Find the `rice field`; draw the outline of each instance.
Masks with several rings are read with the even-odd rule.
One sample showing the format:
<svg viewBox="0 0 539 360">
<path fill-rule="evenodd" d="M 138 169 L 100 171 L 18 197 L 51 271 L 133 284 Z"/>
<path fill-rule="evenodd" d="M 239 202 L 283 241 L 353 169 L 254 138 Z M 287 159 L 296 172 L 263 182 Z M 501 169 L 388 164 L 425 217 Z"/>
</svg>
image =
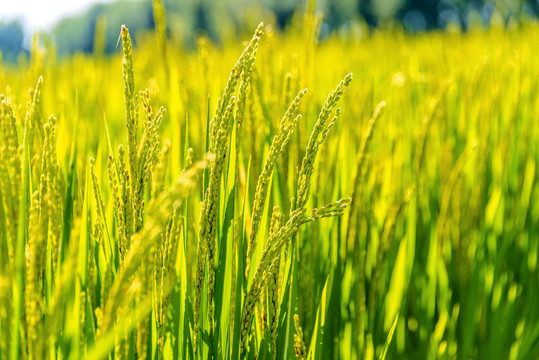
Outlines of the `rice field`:
<svg viewBox="0 0 539 360">
<path fill-rule="evenodd" d="M 395 28 L 368 32 L 358 23 L 319 42 L 321 16 L 310 7 L 283 30 L 278 30 L 270 18 L 216 44 L 201 35 L 193 51 L 166 37 L 164 10 L 155 0 L 156 31 L 134 36 L 122 25 L 117 53 L 105 56 L 103 28 L 97 27 L 94 52 L 57 59 L 53 43 L 34 41 L 30 57 L 0 68 L 0 359 L 539 359 L 539 184 L 539 94 L 538 25 L 529 22 L 513 27 L 470 28 L 467 32 L 439 31 L 412 35 Z"/>
</svg>

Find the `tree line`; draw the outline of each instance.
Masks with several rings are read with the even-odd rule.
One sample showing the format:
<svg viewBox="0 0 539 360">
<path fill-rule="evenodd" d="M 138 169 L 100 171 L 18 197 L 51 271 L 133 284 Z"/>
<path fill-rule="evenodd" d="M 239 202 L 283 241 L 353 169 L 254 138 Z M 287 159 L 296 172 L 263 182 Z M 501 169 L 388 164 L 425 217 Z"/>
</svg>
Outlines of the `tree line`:
<svg viewBox="0 0 539 360">
<path fill-rule="evenodd" d="M 324 13 L 324 28 L 326 33 L 345 27 L 352 21 L 362 21 L 372 29 L 389 24 L 403 27 L 407 31 L 415 32 L 447 27 L 450 23 L 465 30 L 474 22 L 487 27 L 494 15 L 501 22 L 519 21 L 523 18 L 536 18 L 539 14 L 539 1 L 533 0 L 319 0 L 316 8 Z M 246 23 L 253 10 L 273 14 L 277 26 L 284 27 L 289 23 L 295 11 L 301 10 L 305 5 L 305 0 L 259 0 L 255 3 L 247 0 L 228 0 L 216 2 L 209 0 L 164 0 L 169 34 L 186 46 L 192 46 L 197 35 L 202 32 L 210 36 L 214 41 L 219 42 L 219 31 L 224 23 L 239 32 L 248 27 Z M 78 51 L 91 52 L 94 48 L 96 28 L 102 25 L 105 38 L 105 52 L 113 52 L 121 23 L 128 24 L 134 33 L 154 28 L 152 0 L 129 1 L 120 0 L 112 3 L 94 5 L 85 12 L 62 20 L 50 31 L 59 55 L 74 53 Z M 22 26 L 17 20 L 6 22 L 0 22 L 0 50 L 5 61 L 15 61 L 20 54 L 28 51 L 28 45 L 23 43 L 24 33 Z"/>
</svg>

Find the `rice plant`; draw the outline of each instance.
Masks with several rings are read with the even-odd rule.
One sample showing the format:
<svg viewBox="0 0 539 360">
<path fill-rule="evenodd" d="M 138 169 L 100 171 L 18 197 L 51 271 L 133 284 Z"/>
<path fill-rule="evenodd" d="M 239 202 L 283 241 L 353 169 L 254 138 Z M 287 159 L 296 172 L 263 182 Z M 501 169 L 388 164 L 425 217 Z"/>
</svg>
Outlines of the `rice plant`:
<svg viewBox="0 0 539 360">
<path fill-rule="evenodd" d="M 446 32 L 409 35 L 396 28 L 377 31 L 360 38 L 354 30 L 319 41 L 321 19 L 312 0 L 285 30 L 277 30 L 271 16 L 239 39 L 227 39 L 221 47 L 202 36 L 193 52 L 167 37 L 166 10 L 160 0 L 153 1 L 156 31 L 140 35 L 135 44 L 127 26 L 121 25 L 118 54 L 105 57 L 98 35 L 94 53 L 57 60 L 53 50 L 34 43 L 29 64 L 0 67 L 0 359 L 292 359 L 434 358 L 531 359 L 539 357 L 539 228 L 538 145 L 539 75 L 533 44 L 539 40 L 536 24 L 522 24 L 512 29 L 471 29 L 465 33 Z"/>
</svg>

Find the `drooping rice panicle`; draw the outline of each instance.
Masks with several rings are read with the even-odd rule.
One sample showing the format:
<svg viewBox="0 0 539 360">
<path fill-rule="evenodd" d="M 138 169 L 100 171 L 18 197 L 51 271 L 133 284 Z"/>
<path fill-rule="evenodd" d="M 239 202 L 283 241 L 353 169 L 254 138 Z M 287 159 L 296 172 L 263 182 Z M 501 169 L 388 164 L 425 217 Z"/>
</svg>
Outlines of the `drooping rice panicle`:
<svg viewBox="0 0 539 360">
<path fill-rule="evenodd" d="M 118 222 L 118 227 L 120 234 L 123 230 L 123 222 L 120 216 L 120 204 L 121 202 L 119 193 L 118 180 L 118 173 L 116 169 L 114 156 L 109 154 L 107 162 L 107 173 L 109 181 L 109 185 L 112 195 L 113 207 L 114 215 Z"/>
<path fill-rule="evenodd" d="M 142 262 L 148 260 L 149 252 L 155 244 L 155 240 L 162 232 L 166 226 L 167 214 L 172 210 L 174 206 L 178 206 L 196 186 L 202 171 L 206 166 L 205 162 L 200 162 L 195 164 L 180 175 L 172 186 L 164 192 L 156 199 L 152 200 L 148 205 L 149 212 L 153 215 L 148 218 L 144 225 L 142 232 L 133 236 L 131 247 L 126 255 L 121 269 L 114 279 L 114 282 L 109 286 L 109 290 L 102 302 L 104 304 L 103 315 L 103 323 L 101 329 L 102 334 L 108 332 L 113 326 L 115 320 L 107 314 L 114 314 L 125 305 L 129 304 L 136 293 L 136 288 L 139 284 L 135 287 L 130 282 L 137 273 Z M 125 293 L 131 296 L 120 296 Z"/>
<path fill-rule="evenodd" d="M 341 216 L 352 199 L 343 199 L 329 204 L 319 209 L 313 209 L 310 215 L 306 215 L 306 211 L 304 208 L 293 211 L 290 216 L 288 221 L 281 227 L 277 233 L 270 235 L 263 250 L 257 266 L 242 309 L 240 349 L 240 353 L 244 355 L 249 339 L 250 329 L 254 313 L 254 310 L 262 290 L 266 284 L 268 279 L 268 275 L 275 271 L 272 267 L 276 265 L 273 262 L 281 252 L 284 246 L 292 236 L 296 234 L 301 225 L 326 217 Z"/>
<path fill-rule="evenodd" d="M 207 212 L 201 223 L 205 227 L 201 227 L 200 238 L 205 240 L 204 242 L 207 250 L 208 268 L 208 312 L 210 323 L 213 321 L 213 292 L 215 285 L 215 272 L 214 268 L 215 258 L 215 248 L 216 244 L 218 208 L 221 183 L 221 176 L 225 166 L 225 161 L 227 154 L 228 140 L 233 119 L 233 108 L 235 104 L 235 98 L 232 97 L 228 107 L 223 116 L 223 119 L 216 137 L 215 157 L 211 167 L 210 178 L 208 189 L 206 193 L 205 201 L 207 204 L 205 208 Z"/>
<path fill-rule="evenodd" d="M 348 74 L 339 84 L 335 90 L 328 96 L 319 114 L 318 119 L 311 133 L 298 176 L 297 193 L 293 209 L 301 209 L 306 205 L 309 195 L 311 187 L 311 178 L 313 171 L 313 167 L 317 153 L 321 145 L 327 136 L 327 132 L 333 123 L 326 124 L 329 118 L 352 79 L 352 74 Z"/>
<path fill-rule="evenodd" d="M 118 213 L 119 215 L 117 220 L 119 235 L 119 248 L 121 259 L 124 258 L 131 245 L 131 236 L 133 235 L 134 227 L 134 217 L 132 209 L 132 199 L 130 190 L 131 186 L 127 165 L 125 161 L 125 154 L 123 146 L 121 144 L 118 149 L 119 158 L 118 159 L 118 168 L 120 181 L 119 194 L 120 199 Z"/>
<path fill-rule="evenodd" d="M 102 211 L 105 207 L 103 200 L 95 169 L 95 159 L 91 158 L 89 159 L 90 166 L 90 174 L 92 182 L 94 197 L 95 206 L 97 210 L 96 213 L 96 220 L 95 224 L 101 233 L 105 233 L 106 229 L 104 224 L 105 220 L 102 215 L 103 213 Z"/>
<path fill-rule="evenodd" d="M 259 39 L 262 34 L 262 23 L 257 30 L 255 34 L 259 34 L 256 42 L 252 41 L 252 48 L 243 61 L 243 67 L 241 75 L 241 80 L 238 92 L 235 121 L 236 125 L 236 158 L 239 158 L 241 143 L 242 124 L 245 116 L 246 103 L 251 81 L 251 73 L 256 57 Z M 238 176 L 239 164 L 237 160 L 236 163 L 235 176 Z"/>
<path fill-rule="evenodd" d="M 230 74 L 222 96 L 218 101 L 216 111 L 214 116 L 210 122 L 210 152 L 215 154 L 216 139 L 220 124 L 223 121 L 224 115 L 229 106 L 229 104 L 242 74 L 246 70 L 250 71 L 258 45 L 260 39 L 262 34 L 263 23 L 260 23 L 255 32 L 250 42 L 243 52 L 233 68 Z M 233 100 L 237 100 L 235 96 Z M 240 109 L 240 114 L 242 113 Z"/>
<path fill-rule="evenodd" d="M 165 110 L 163 106 L 155 115 L 152 111 L 149 94 L 149 90 L 140 93 L 140 98 L 145 115 L 144 124 L 144 130 L 137 154 L 138 169 L 135 173 L 137 177 L 132 179 L 133 194 L 134 218 L 135 222 L 134 233 L 138 232 L 142 228 L 143 220 L 144 201 L 143 196 L 145 187 L 153 172 L 153 168 L 157 163 L 160 156 L 159 139 L 158 131 L 162 121 Z"/>
<path fill-rule="evenodd" d="M 179 209 L 176 209 L 171 218 L 163 235 L 156 238 L 156 254 L 154 264 L 154 311 L 156 318 L 158 336 L 157 341 L 159 348 L 159 352 L 163 351 L 165 336 L 165 330 L 167 315 L 167 311 L 170 299 L 170 293 L 174 285 L 175 274 L 174 267 L 178 249 L 178 243 L 180 235 L 182 220 Z"/>
<path fill-rule="evenodd" d="M 210 167 L 209 183 L 201 206 L 200 225 L 197 249 L 197 274 L 195 278 L 194 327 L 194 349 L 197 350 L 198 334 L 200 325 L 199 313 L 202 290 L 202 281 L 204 274 L 204 262 L 207 257 L 208 269 L 208 316 L 211 330 L 213 328 L 214 312 L 215 264 L 215 254 L 218 211 L 221 183 L 221 176 L 226 165 L 225 161 L 228 155 L 228 144 L 234 120 L 234 108 L 236 104 L 236 98 L 233 94 L 242 73 L 245 69 L 245 61 L 251 61 L 262 32 L 262 22 L 256 30 L 251 41 L 242 54 L 233 68 L 222 96 L 218 101 L 216 112 L 210 123 L 210 134 L 209 149 L 213 157 Z M 247 67 L 252 68 L 252 64 Z"/>
<path fill-rule="evenodd" d="M 21 162 L 19 150 L 19 141 L 15 115 L 10 101 L 5 95 L 0 94 L 0 137 L 1 143 L 0 150 L 0 171 L 4 175 L 0 177 L 0 184 L 6 215 L 7 237 L 11 239 L 9 249 L 9 258 L 12 259 L 14 255 L 13 251 L 15 244 L 18 214 L 18 200 L 15 194 L 19 194 L 19 188 L 21 180 L 21 174 L 20 172 Z"/>
<path fill-rule="evenodd" d="M 26 248 L 26 272 L 25 307 L 28 337 L 27 341 L 30 354 L 37 357 L 43 356 L 43 350 L 40 346 L 41 328 L 41 285 L 40 276 L 42 272 L 43 253 L 46 246 L 47 223 L 48 217 L 46 213 L 46 208 L 40 203 L 39 192 L 35 191 L 32 195 L 29 219 L 29 234 L 30 234 Z"/>
<path fill-rule="evenodd" d="M 256 238 L 266 199 L 269 185 L 270 176 L 276 163 L 283 152 L 301 116 L 293 117 L 299 106 L 299 105 L 307 90 L 300 91 L 287 110 L 281 121 L 278 134 L 274 136 L 263 170 L 259 178 L 257 183 L 251 219 L 251 229 L 248 241 L 247 254 L 246 277 L 250 268 L 250 262 L 256 246 Z"/>
<path fill-rule="evenodd" d="M 46 198 L 41 200 L 47 201 L 48 217 L 48 237 L 51 243 L 52 249 L 52 257 L 53 269 L 56 270 L 58 259 L 59 242 L 62 232 L 62 227 L 63 201 L 65 190 L 64 178 L 58 162 L 56 150 L 57 137 L 56 130 L 56 118 L 51 115 L 44 127 L 44 132 L 45 136 L 44 140 L 42 160 L 42 177 L 45 176 L 44 180 L 46 183 L 47 191 Z"/>
<path fill-rule="evenodd" d="M 267 288 L 268 298 L 269 323 L 268 326 L 271 332 L 271 348 L 273 359 L 276 359 L 278 355 L 277 350 L 278 322 L 279 312 L 279 272 L 281 261 L 280 253 L 274 260 L 270 268 L 271 270 L 269 276 Z M 273 210 L 270 226 L 270 237 L 279 231 L 285 216 L 280 212 L 280 208 L 276 206 Z"/>
<path fill-rule="evenodd" d="M 41 172 L 38 189 L 32 194 L 28 221 L 29 225 L 28 240 L 25 253 L 26 261 L 26 276 L 25 307 L 28 332 L 28 341 L 29 353 L 38 358 L 43 356 L 44 347 L 42 341 L 42 295 L 44 282 L 41 277 L 45 270 L 45 256 L 48 240 L 51 247 L 51 258 L 53 270 L 56 270 L 58 249 L 58 240 L 61 234 L 61 213 L 62 193 L 59 186 L 62 178 L 57 162 L 56 155 L 55 117 L 51 116 L 44 127 L 44 138 L 41 159 Z"/>
<path fill-rule="evenodd" d="M 36 86 L 32 91 L 30 91 L 32 101 L 27 102 L 26 107 L 26 112 L 25 123 L 29 130 L 29 144 L 34 144 L 34 135 L 37 133 L 40 143 L 44 136 L 44 132 L 42 127 L 40 109 L 40 104 L 41 90 L 43 83 L 43 77 L 40 76 L 37 81 Z"/>
<path fill-rule="evenodd" d="M 122 25 L 121 31 L 123 54 L 122 68 L 124 93 L 125 113 L 125 120 L 127 131 L 128 145 L 127 145 L 129 165 L 129 175 L 132 182 L 139 178 L 137 172 L 139 170 L 137 164 L 138 137 L 138 104 L 139 100 L 135 88 L 134 70 L 131 37 L 126 26 Z M 132 198 L 134 198 L 135 188 L 131 189 Z"/>
</svg>

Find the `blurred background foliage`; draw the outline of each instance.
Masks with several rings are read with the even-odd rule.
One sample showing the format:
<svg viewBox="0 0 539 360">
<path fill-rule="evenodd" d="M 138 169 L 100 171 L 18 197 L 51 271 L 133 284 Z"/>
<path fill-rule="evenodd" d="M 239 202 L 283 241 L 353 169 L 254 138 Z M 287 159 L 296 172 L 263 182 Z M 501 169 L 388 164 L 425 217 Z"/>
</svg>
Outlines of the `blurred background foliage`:
<svg viewBox="0 0 539 360">
<path fill-rule="evenodd" d="M 539 14 L 539 0 L 355 0 L 320 0 L 316 10 L 325 13 L 320 35 L 321 41 L 331 33 L 355 28 L 363 37 L 375 28 L 401 27 L 408 32 L 418 32 L 439 29 L 457 29 L 465 31 L 472 27 L 486 27 L 493 23 L 509 26 L 514 26 L 531 19 L 536 19 Z M 262 19 L 281 28 L 289 24 L 294 12 L 304 6 L 302 0 L 224 0 L 220 1 L 202 0 L 165 0 L 169 38 L 183 46 L 192 47 L 201 33 L 207 34 L 216 44 L 232 35 L 240 35 L 252 28 L 252 21 Z M 131 31 L 135 33 L 154 28 L 151 0 L 121 0 L 112 3 L 96 4 L 83 13 L 62 20 L 51 29 L 52 39 L 60 56 L 77 52 L 91 52 L 95 44 L 96 25 L 100 24 L 105 34 L 103 48 L 108 54 L 115 49 L 118 35 L 121 24 L 129 24 Z M 23 29 L 17 20 L 0 23 L 0 50 L 6 62 L 13 62 L 22 54 L 28 53 L 23 42 Z"/>
<path fill-rule="evenodd" d="M 15 21 L 8 22 L 0 22 L 0 60 L 3 56 L 4 59 L 13 61 L 20 52 L 23 51 L 22 45 L 23 43 L 23 31 L 21 26 L 19 22 Z"/>
</svg>

